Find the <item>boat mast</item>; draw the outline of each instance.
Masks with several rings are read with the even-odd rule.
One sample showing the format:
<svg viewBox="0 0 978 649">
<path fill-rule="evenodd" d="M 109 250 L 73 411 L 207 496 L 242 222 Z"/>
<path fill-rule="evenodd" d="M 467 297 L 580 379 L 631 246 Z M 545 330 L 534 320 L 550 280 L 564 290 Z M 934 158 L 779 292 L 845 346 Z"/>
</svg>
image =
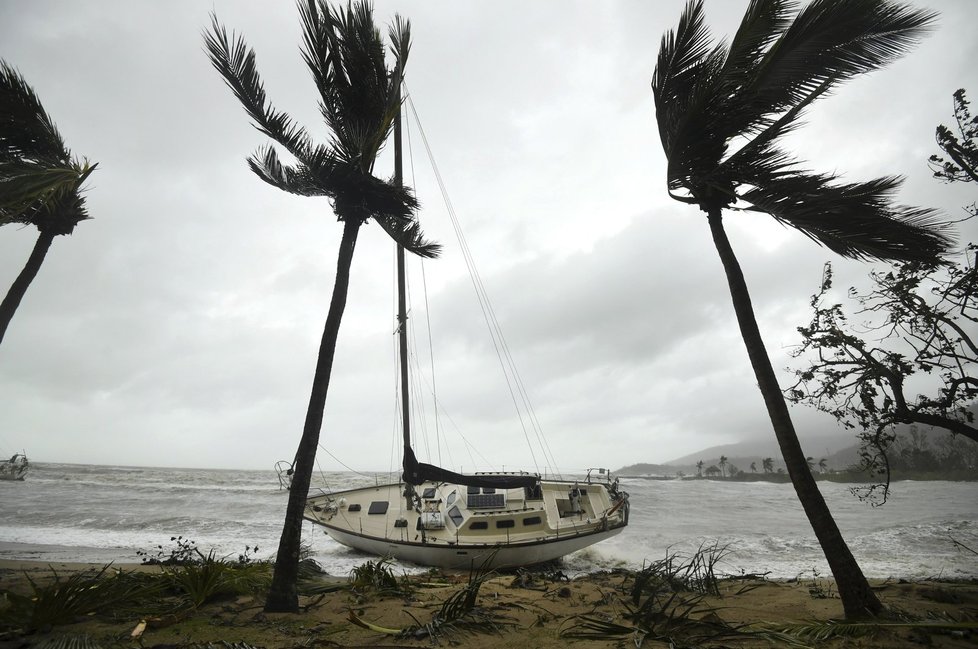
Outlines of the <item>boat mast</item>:
<svg viewBox="0 0 978 649">
<path fill-rule="evenodd" d="M 398 304 L 398 331 L 403 440 L 405 450 L 411 446 L 407 345 L 407 323 L 405 273 L 405 252 L 403 246 L 398 244 L 396 253 Z M 398 86 L 396 99 L 398 108 L 394 123 L 395 146 L 394 151 L 394 182 L 399 187 L 403 185 L 401 98 L 400 86 Z M 404 494 L 408 508 L 413 507 L 414 487 L 406 480 Z"/>
</svg>

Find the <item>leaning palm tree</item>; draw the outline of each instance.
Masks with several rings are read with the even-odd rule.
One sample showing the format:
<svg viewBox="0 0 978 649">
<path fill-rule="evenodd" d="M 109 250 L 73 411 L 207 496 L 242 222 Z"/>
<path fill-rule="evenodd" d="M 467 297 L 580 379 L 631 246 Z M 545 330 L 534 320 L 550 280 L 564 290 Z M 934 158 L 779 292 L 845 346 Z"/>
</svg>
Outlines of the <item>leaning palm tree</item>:
<svg viewBox="0 0 978 649">
<path fill-rule="evenodd" d="M 14 281 L 0 305 L 0 343 L 19 305 L 37 274 L 55 237 L 70 234 L 79 222 L 88 218 L 80 188 L 96 166 L 72 157 L 54 123 L 44 109 L 34 91 L 20 74 L 4 61 L 0 60 L 0 226 L 9 224 L 32 225 L 38 229 L 39 236 L 25 266 Z"/>
<path fill-rule="evenodd" d="M 351 262 L 360 226 L 372 218 L 400 245 L 419 256 L 432 257 L 438 254 L 438 246 L 425 241 L 414 217 L 415 198 L 397 182 L 381 180 L 373 175 L 375 160 L 391 131 L 400 107 L 400 85 L 410 43 L 409 23 L 398 18 L 389 33 L 395 64 L 393 71 L 386 66 L 384 41 L 373 21 L 372 7 L 364 1 L 343 9 L 330 7 L 325 0 L 308 0 L 299 4 L 303 30 L 303 57 L 314 78 L 320 97 L 320 111 L 332 135 L 328 145 L 314 144 L 307 132 L 287 115 L 270 107 L 255 66 L 255 54 L 240 37 L 230 36 L 213 15 L 211 29 L 204 37 L 209 58 L 245 109 L 256 127 L 295 158 L 295 165 L 283 165 L 271 143 L 249 158 L 249 166 L 262 180 L 282 190 L 302 196 L 330 197 L 335 215 L 343 225 L 334 287 L 321 343 L 302 435 L 296 453 L 290 495 L 269 595 L 265 605 L 265 611 L 298 611 L 297 583 L 302 517 L 319 440 L 336 342 L 348 291 Z"/>
<path fill-rule="evenodd" d="M 664 34 L 652 83 L 659 132 L 667 160 L 667 188 L 672 198 L 698 207 L 706 215 L 727 279 L 740 330 L 793 485 L 836 579 L 847 618 L 879 613 L 882 608 L 847 546 L 810 473 L 757 325 L 744 277 L 721 222 L 724 209 L 763 212 L 845 257 L 891 260 L 935 260 L 952 245 L 933 211 L 893 205 L 891 197 L 901 180 L 891 176 L 860 183 L 841 184 L 835 175 L 809 172 L 779 146 L 780 138 L 798 125 L 802 110 L 846 80 L 884 65 L 906 51 L 928 27 L 936 15 L 883 0 L 814 0 L 792 19 L 795 3 L 784 0 L 752 0 L 732 42 L 713 44 L 705 26 L 702 0 L 689 1 L 675 31 Z"/>
</svg>

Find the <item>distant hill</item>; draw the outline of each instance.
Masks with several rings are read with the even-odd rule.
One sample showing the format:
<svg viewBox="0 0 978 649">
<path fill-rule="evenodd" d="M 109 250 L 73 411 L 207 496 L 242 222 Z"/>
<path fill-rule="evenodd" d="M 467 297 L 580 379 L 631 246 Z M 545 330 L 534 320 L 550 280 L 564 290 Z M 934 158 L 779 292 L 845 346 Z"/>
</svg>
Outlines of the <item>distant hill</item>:
<svg viewBox="0 0 978 649">
<path fill-rule="evenodd" d="M 719 466 L 719 457 L 727 457 L 726 469 L 734 468 L 750 473 L 753 462 L 756 472 L 761 473 L 764 458 L 772 458 L 774 472 L 785 468 L 776 440 L 772 432 L 769 439 L 748 441 L 740 443 L 715 446 L 672 460 L 664 464 L 639 463 L 624 467 L 612 473 L 625 476 L 675 476 L 680 473 L 694 477 L 697 473 L 696 464 L 702 460 L 704 469 L 714 465 Z M 814 436 L 800 440 L 806 456 L 812 457 L 817 466 L 824 458 L 827 471 L 843 471 L 859 463 L 859 441 L 854 431 L 839 431 L 828 435 Z M 920 425 L 914 427 L 929 437 L 947 435 L 943 429 Z M 897 428 L 899 436 L 909 435 L 910 425 L 902 425 Z"/>
<path fill-rule="evenodd" d="M 623 467 L 614 473 L 618 475 L 635 476 L 674 476 L 681 472 L 687 475 L 697 475 L 696 463 L 702 461 L 705 467 L 718 464 L 721 455 L 727 457 L 727 467 L 733 466 L 743 471 L 750 472 L 751 463 L 755 464 L 757 472 L 761 472 L 763 459 L 770 456 L 774 461 L 774 470 L 784 467 L 777 443 L 772 432 L 770 439 L 715 446 L 675 459 L 663 464 L 640 463 Z M 855 438 L 853 433 L 840 432 L 835 434 L 813 437 L 802 441 L 803 450 L 818 461 L 826 457 L 829 468 L 842 469 L 852 463 L 834 465 L 829 459 L 833 454 L 854 443 Z"/>
<path fill-rule="evenodd" d="M 630 465 L 613 472 L 614 475 L 625 476 L 675 476 L 677 472 L 676 466 L 657 464 L 640 463 L 638 464 Z"/>
</svg>

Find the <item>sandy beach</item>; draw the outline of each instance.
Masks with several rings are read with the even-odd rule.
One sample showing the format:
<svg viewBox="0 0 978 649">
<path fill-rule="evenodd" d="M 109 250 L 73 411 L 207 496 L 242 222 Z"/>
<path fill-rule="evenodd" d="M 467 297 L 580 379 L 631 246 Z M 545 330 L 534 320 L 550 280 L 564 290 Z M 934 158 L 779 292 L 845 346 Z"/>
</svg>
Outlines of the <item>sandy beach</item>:
<svg viewBox="0 0 978 649">
<path fill-rule="evenodd" d="M 723 579 L 719 583 L 719 596 L 675 592 L 649 635 L 632 632 L 598 639 L 575 637 L 575 631 L 586 631 L 593 622 L 612 622 L 627 627 L 628 607 L 637 608 L 629 595 L 636 573 L 610 572 L 566 580 L 555 574 L 529 573 L 490 576 L 480 587 L 473 614 L 463 622 L 430 626 L 445 602 L 468 585 L 469 575 L 434 574 L 412 577 L 403 593 L 387 594 L 349 588 L 348 577 L 319 577 L 317 585 L 334 592 L 301 596 L 299 614 L 267 614 L 262 611 L 262 592 L 223 597 L 169 616 L 124 609 L 83 616 L 73 622 L 27 632 L 0 625 L 0 649 L 34 646 L 53 638 L 87 636 L 99 646 L 183 647 L 223 642 L 260 647 L 334 646 L 351 647 L 410 647 L 440 644 L 477 648 L 500 647 L 668 647 L 670 637 L 677 647 L 884 647 L 900 649 L 923 646 L 954 648 L 974 647 L 978 641 L 978 582 L 892 580 L 873 583 L 889 613 L 888 626 L 851 627 L 827 639 L 817 639 L 815 632 L 842 618 L 842 607 L 830 579 L 816 577 L 777 582 L 757 577 Z M 99 565 L 2 560 L 0 566 L 0 622 L 11 606 L 8 593 L 31 594 L 30 580 L 41 586 L 58 578 L 101 569 Z M 110 571 L 159 573 L 160 566 L 113 565 Z M 421 628 L 408 636 L 393 633 L 412 626 Z M 784 629 L 792 630 L 789 637 L 772 633 Z M 812 625 L 806 633 L 792 627 Z M 466 623 L 478 619 L 479 630 Z"/>
</svg>

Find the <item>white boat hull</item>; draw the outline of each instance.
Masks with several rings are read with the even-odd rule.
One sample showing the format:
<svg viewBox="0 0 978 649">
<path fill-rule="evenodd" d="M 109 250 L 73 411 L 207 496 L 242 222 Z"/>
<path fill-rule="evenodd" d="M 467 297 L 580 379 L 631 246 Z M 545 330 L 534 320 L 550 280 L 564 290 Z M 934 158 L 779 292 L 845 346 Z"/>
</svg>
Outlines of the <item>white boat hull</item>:
<svg viewBox="0 0 978 649">
<path fill-rule="evenodd" d="M 439 546 L 416 544 L 366 537 L 327 526 L 326 533 L 339 543 L 366 553 L 378 556 L 389 556 L 401 561 L 452 570 L 465 570 L 482 567 L 489 569 L 513 568 L 538 564 L 554 560 L 616 535 L 623 531 L 623 527 L 565 538 L 541 542 L 515 545 L 491 545 Z"/>
<path fill-rule="evenodd" d="M 608 484 L 566 481 L 541 481 L 539 491 L 531 492 L 524 489 L 473 489 L 446 483 L 425 483 L 417 488 L 418 498 L 410 506 L 403 496 L 404 484 L 388 484 L 308 497 L 305 515 L 307 519 L 324 527 L 327 534 L 339 543 L 373 555 L 386 556 L 421 565 L 450 569 L 467 570 L 474 567 L 511 568 L 548 562 L 619 534 L 627 526 L 628 512 L 627 495 Z"/>
</svg>

